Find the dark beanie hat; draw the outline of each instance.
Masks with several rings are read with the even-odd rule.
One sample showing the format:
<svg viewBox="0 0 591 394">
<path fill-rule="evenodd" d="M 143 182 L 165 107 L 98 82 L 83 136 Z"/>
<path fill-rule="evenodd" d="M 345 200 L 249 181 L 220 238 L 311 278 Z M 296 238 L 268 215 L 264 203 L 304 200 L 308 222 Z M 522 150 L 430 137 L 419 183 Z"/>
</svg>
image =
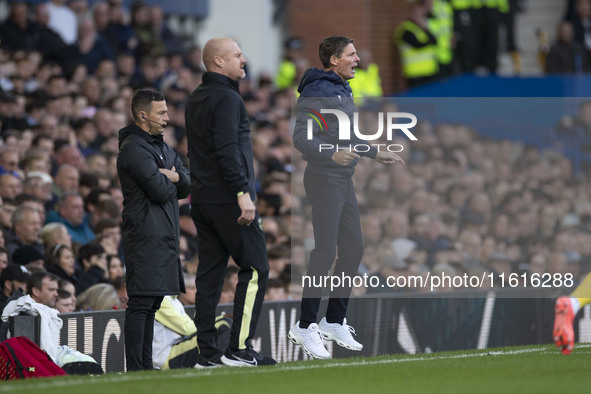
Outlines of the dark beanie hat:
<svg viewBox="0 0 591 394">
<path fill-rule="evenodd" d="M 37 260 L 43 260 L 44 258 L 43 254 L 33 245 L 25 245 L 15 250 L 12 256 L 12 260 L 14 264 L 26 265 L 27 264 L 33 262 Z"/>
</svg>

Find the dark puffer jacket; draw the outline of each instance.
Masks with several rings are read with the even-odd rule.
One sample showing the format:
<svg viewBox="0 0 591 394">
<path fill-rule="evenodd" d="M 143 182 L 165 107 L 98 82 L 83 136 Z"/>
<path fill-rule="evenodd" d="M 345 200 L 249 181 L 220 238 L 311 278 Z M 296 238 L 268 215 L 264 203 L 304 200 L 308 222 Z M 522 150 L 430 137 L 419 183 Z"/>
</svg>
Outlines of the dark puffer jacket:
<svg viewBox="0 0 591 394">
<path fill-rule="evenodd" d="M 180 233 L 178 200 L 187 197 L 190 191 L 190 177 L 177 154 L 163 141 L 162 136 L 151 136 L 136 125 L 132 124 L 119 131 L 119 150 L 117 166 L 124 198 L 122 238 L 126 269 L 126 279 L 127 291 L 130 296 L 154 296 L 175 295 L 185 291 L 179 255 L 179 241 Z M 159 171 L 160 168 L 172 169 L 173 165 L 179 174 L 180 180 L 175 184 Z"/>
</svg>

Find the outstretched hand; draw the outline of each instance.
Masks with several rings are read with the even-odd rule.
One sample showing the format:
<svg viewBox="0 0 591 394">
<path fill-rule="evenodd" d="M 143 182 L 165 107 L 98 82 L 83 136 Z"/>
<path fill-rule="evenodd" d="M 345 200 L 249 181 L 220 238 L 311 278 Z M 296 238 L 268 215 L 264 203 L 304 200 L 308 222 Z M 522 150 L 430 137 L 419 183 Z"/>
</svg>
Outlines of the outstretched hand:
<svg viewBox="0 0 591 394">
<path fill-rule="evenodd" d="M 387 165 L 395 164 L 396 162 L 400 162 L 404 165 L 406 165 L 403 159 L 397 154 L 393 152 L 391 152 L 379 151 L 375 159 L 378 162 L 382 164 Z"/>
</svg>

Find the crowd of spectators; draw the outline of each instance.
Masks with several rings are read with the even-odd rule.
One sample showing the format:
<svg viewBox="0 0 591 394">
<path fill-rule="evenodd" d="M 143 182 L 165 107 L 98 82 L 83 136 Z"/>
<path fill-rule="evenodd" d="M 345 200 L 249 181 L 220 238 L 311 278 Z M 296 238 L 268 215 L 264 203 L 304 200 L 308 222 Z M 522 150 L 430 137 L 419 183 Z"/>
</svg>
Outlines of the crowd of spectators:
<svg viewBox="0 0 591 394">
<path fill-rule="evenodd" d="M 167 142 L 187 161 L 184 108 L 189 93 L 199 85 L 203 70 L 200 48 L 167 28 L 161 7 L 135 1 L 128 10 L 117 0 L 97 2 L 89 10 L 87 1 L 52 0 L 45 3 L 11 2 L 8 18 L 0 25 L 0 245 L 0 272 L 11 266 L 25 267 L 29 274 L 46 270 L 60 279 L 59 292 L 52 295 L 51 305 L 62 311 L 126 308 L 125 277 L 120 228 L 123 199 L 117 176 L 118 130 L 131 122 L 130 101 L 135 88 L 149 88 L 161 91 L 166 95 L 170 121 L 164 136 Z M 253 124 L 254 147 L 258 174 L 259 210 L 264 213 L 270 248 L 282 244 L 278 258 L 289 263 L 288 215 L 289 205 L 290 117 L 292 91 L 275 92 L 270 77 L 262 76 L 256 86 L 250 77 L 240 84 Z M 196 231 L 190 215 L 189 200 L 181 202 L 181 259 L 189 280 L 193 282 L 198 262 Z M 9 269 L 1 280 L 2 302 L 27 290 L 22 271 Z M 231 302 L 236 284 L 237 270 L 229 268 L 223 299 Z M 194 296 L 182 296 L 184 304 L 193 304 Z"/>
<path fill-rule="evenodd" d="M 0 244 L 0 269 L 8 279 L 0 277 L 3 303 L 19 287 L 21 274 L 5 267 L 23 265 L 30 273 L 47 270 L 61 279 L 55 302 L 61 311 L 125 308 L 126 300 L 120 226 L 123 200 L 117 177 L 118 130 L 131 121 L 130 102 L 135 88 L 150 88 L 162 91 L 167 100 L 170 122 L 163 138 L 187 161 L 184 108 L 189 93 L 199 84 L 203 70 L 200 48 L 174 34 L 164 23 L 161 8 L 137 1 L 127 10 L 119 0 L 96 2 L 88 10 L 86 1 L 53 0 L 47 3 L 12 3 L 9 19 L 0 26 Z M 417 128 L 418 143 L 400 139 L 407 166 L 386 167 L 361 159 L 355 175 L 365 240 L 365 253 L 361 272 L 380 277 L 446 272 L 457 275 L 492 270 L 499 272 L 573 272 L 578 277 L 589 270 L 591 259 L 589 181 L 573 176 L 570 162 L 558 153 L 541 151 L 510 141 L 486 140 L 467 126 L 423 122 Z M 296 94 L 292 85 L 279 90 L 268 73 L 240 81 L 240 89 L 251 121 L 258 199 L 257 203 L 267 241 L 270 270 L 267 301 L 301 298 L 301 283 L 292 279 L 292 273 L 302 273 L 314 243 L 301 180 L 303 165 L 297 153 L 292 164 L 291 106 Z M 192 285 L 198 264 L 196 230 L 190 216 L 190 201 L 180 202 L 181 260 L 187 281 Z M 64 11 L 58 15 L 73 14 L 78 28 L 68 32 L 52 27 L 52 8 Z M 231 302 L 237 279 L 237 268 L 230 262 L 220 302 Z M 196 289 L 190 285 L 191 294 L 180 297 L 184 305 L 191 305 Z M 371 290 L 358 288 L 356 294 Z"/>
<path fill-rule="evenodd" d="M 500 289 L 499 275 L 504 274 L 505 287 L 533 287 L 531 277 L 546 278 L 571 273 L 574 286 L 591 268 L 591 201 L 589 197 L 590 182 L 587 176 L 575 177 L 571 160 L 556 151 L 542 150 L 513 141 L 488 139 L 463 124 L 430 123 L 425 121 L 412 130 L 418 141 L 411 141 L 403 136 L 393 142 L 404 147 L 401 153 L 408 165 L 388 168 L 363 159 L 357 166 L 354 178 L 361 211 L 365 251 L 360 275 L 377 276 L 379 287 L 356 288 L 356 294 L 376 292 L 429 291 L 429 285 L 383 286 L 387 277 L 440 275 L 454 276 L 492 274 L 495 279 L 484 282 L 483 289 L 492 283 Z M 292 218 L 294 243 L 293 264 L 302 268 L 313 245 L 311 223 L 307 215 L 302 182 L 302 163 L 297 163 L 295 167 L 292 195 Z M 507 280 L 512 273 L 523 278 L 509 286 Z M 376 130 L 375 123 L 365 123 L 359 129 Z M 395 106 L 388 104 L 384 108 L 395 111 Z M 360 119 L 372 119 L 361 114 Z M 455 289 L 466 289 L 456 285 Z"/>
</svg>

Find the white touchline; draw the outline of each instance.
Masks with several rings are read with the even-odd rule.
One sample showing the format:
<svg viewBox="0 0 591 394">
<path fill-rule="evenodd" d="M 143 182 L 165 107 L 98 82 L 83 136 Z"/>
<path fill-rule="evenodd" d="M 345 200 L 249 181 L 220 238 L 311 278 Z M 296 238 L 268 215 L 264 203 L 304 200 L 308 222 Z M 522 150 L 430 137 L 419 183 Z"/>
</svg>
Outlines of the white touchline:
<svg viewBox="0 0 591 394">
<path fill-rule="evenodd" d="M 185 378 L 198 378 L 203 376 L 220 375 L 234 375 L 248 373 L 273 373 L 287 371 L 296 371 L 312 369 L 365 366 L 423 361 L 447 360 L 491 356 L 504 356 L 536 352 L 549 351 L 546 346 L 526 349 L 503 351 L 496 351 L 492 350 L 478 353 L 468 353 L 445 356 L 434 356 L 426 357 L 422 356 L 409 358 L 382 360 L 326 363 L 327 364 L 307 364 L 292 366 L 287 363 L 281 364 L 271 368 L 240 368 L 236 367 L 216 368 L 211 370 L 187 371 L 162 375 L 155 374 L 148 376 L 141 374 L 134 375 L 116 374 L 111 374 L 103 376 L 97 376 L 95 381 L 91 381 L 87 378 L 81 379 L 67 379 L 56 381 L 49 379 L 40 379 L 39 383 L 32 385 L 8 387 L 4 385 L 0 385 L 0 392 L 5 392 L 40 389 L 55 387 L 69 387 L 77 385 L 99 384 L 104 383 Z M 591 343 L 585 344 L 576 344 L 575 349 L 586 348 L 591 348 Z M 560 356 L 560 352 L 550 352 Z"/>
</svg>

